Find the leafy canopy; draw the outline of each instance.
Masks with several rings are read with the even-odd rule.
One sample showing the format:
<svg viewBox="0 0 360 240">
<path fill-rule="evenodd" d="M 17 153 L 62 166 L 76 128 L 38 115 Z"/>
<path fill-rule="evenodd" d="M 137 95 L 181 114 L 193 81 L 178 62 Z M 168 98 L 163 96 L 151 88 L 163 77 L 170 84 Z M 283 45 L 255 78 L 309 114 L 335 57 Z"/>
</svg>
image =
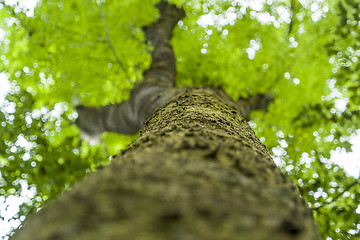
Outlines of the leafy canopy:
<svg viewBox="0 0 360 240">
<path fill-rule="evenodd" d="M 275 161 L 300 189 L 302 196 L 314 210 L 314 214 L 324 237 L 328 239 L 352 239 L 359 234 L 360 222 L 359 210 L 360 188 L 355 179 L 329 160 L 331 150 L 343 148 L 350 152 L 349 138 L 359 127 L 359 51 L 360 14 L 359 5 L 355 0 L 285 0 L 281 1 L 263 0 L 173 0 L 175 4 L 184 6 L 186 17 L 177 24 L 172 41 L 177 61 L 177 85 L 208 86 L 221 86 L 235 99 L 258 93 L 269 94 L 276 100 L 266 112 L 256 112 L 252 114 L 251 125 L 265 145 L 272 151 Z M 94 171 L 97 166 L 104 164 L 137 137 L 108 133 L 102 135 L 102 143 L 92 146 L 79 137 L 79 132 L 74 123 L 77 116 L 73 106 L 80 103 L 91 106 L 99 106 L 120 102 L 128 98 L 130 89 L 142 78 L 142 72 L 149 67 L 151 46 L 145 43 L 141 27 L 148 25 L 156 19 L 158 13 L 154 6 L 157 0 L 96 0 L 43 0 L 38 2 L 34 11 L 27 9 L 22 1 L 0 1 L 0 72 L 10 81 L 11 89 L 1 107 L 0 127 L 0 203 L 7 206 L 12 196 L 21 196 L 26 200 L 12 220 L 23 221 L 29 213 L 43 206 L 44 202 L 55 197 L 89 172 Z M 1 218 L 6 215 L 0 211 Z"/>
</svg>

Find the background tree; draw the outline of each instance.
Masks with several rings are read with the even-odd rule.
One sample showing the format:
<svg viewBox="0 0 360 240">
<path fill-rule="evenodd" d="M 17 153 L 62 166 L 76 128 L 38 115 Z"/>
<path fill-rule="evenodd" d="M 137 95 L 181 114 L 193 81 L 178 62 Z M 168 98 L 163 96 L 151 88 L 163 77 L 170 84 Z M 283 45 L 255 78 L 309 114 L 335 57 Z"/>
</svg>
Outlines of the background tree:
<svg viewBox="0 0 360 240">
<path fill-rule="evenodd" d="M 176 4 L 185 4 L 186 18 L 179 22 L 172 41 L 177 61 L 177 86 L 221 86 L 235 99 L 259 93 L 271 94 L 275 100 L 266 113 L 260 112 L 252 114 L 250 123 L 266 146 L 272 150 L 276 160 L 285 173 L 291 177 L 299 188 L 303 197 L 315 211 L 315 216 L 324 237 L 335 239 L 350 239 L 358 234 L 359 214 L 355 211 L 358 206 L 359 188 L 355 179 L 346 175 L 339 167 L 329 161 L 329 151 L 338 148 L 350 150 L 349 137 L 358 128 L 356 120 L 359 114 L 357 89 L 359 83 L 357 74 L 359 50 L 359 14 L 356 10 L 356 2 L 348 1 L 276 1 L 175 1 Z M 102 137 L 102 143 L 93 147 L 78 138 L 78 129 L 72 124 L 77 116 L 71 104 L 79 100 L 94 107 L 121 102 L 127 98 L 134 84 L 141 79 L 143 71 L 149 68 L 151 46 L 146 44 L 141 28 L 153 22 L 157 14 L 154 5 L 156 1 L 108 1 L 104 2 L 84 1 L 43 1 L 38 4 L 34 16 L 18 2 L 14 5 L 2 3 L 2 28 L 6 33 L 1 44 L 3 71 L 11 82 L 12 88 L 2 107 L 1 150 L 1 199 L 4 203 L 7 196 L 24 194 L 26 188 L 32 189 L 33 197 L 23 204 L 17 217 L 22 219 L 32 210 L 43 206 L 44 201 L 53 198 L 97 166 L 105 163 L 106 156 L 116 154 L 136 137 L 106 133 Z M 346 108 L 338 107 L 341 102 L 346 102 Z"/>
</svg>

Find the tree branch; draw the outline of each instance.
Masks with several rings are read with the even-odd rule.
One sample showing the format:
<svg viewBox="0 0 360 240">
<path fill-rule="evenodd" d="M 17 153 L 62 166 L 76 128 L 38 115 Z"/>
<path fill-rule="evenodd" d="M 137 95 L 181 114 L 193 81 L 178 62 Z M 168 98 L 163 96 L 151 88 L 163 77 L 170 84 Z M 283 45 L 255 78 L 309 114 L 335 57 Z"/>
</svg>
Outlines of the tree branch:
<svg viewBox="0 0 360 240">
<path fill-rule="evenodd" d="M 296 62 L 296 60 L 291 60 L 288 65 L 287 65 L 280 71 L 278 73 L 275 77 L 271 84 L 266 88 L 266 92 L 271 92 L 274 88 L 283 78 L 283 74 L 290 71 L 295 64 Z"/>
<path fill-rule="evenodd" d="M 293 25 L 295 17 L 295 0 L 291 0 L 290 11 L 291 12 L 290 16 L 290 20 L 288 34 L 291 34 L 293 27 Z"/>
<path fill-rule="evenodd" d="M 239 111 L 241 115 L 245 120 L 249 121 L 250 119 L 250 115 L 251 111 L 258 110 L 267 110 L 268 107 L 270 103 L 274 101 L 274 100 L 271 96 L 263 94 L 254 94 L 256 95 L 251 95 L 247 97 L 249 98 L 244 98 L 240 97 L 237 102 L 239 107 Z"/>
<path fill-rule="evenodd" d="M 344 189 L 344 191 L 335 196 L 331 201 L 329 201 L 322 203 L 319 207 L 311 208 L 313 210 L 317 211 L 325 206 L 330 204 L 336 201 L 337 201 L 337 199 L 341 197 L 345 192 L 350 190 L 353 187 L 358 184 L 358 179 L 356 180 L 351 184 Z"/>
<path fill-rule="evenodd" d="M 87 134 L 91 136 L 96 136 L 106 131 L 116 132 L 126 134 L 132 134 L 143 128 L 143 124 L 153 113 L 157 108 L 163 105 L 177 92 L 171 88 L 175 85 L 175 76 L 176 70 L 173 50 L 169 43 L 172 36 L 172 30 L 180 19 L 185 15 L 183 10 L 178 8 L 174 5 L 170 4 L 165 1 L 161 1 L 157 6 L 159 10 L 160 18 L 149 26 L 144 28 L 147 41 L 152 43 L 154 49 L 152 53 L 152 62 L 150 68 L 143 73 L 144 80 L 132 90 L 129 100 L 123 102 L 119 104 L 112 105 L 96 108 L 82 106 L 78 106 L 77 109 L 79 116 L 77 120 L 78 127 Z"/>
<path fill-rule="evenodd" d="M 160 17 L 158 20 L 151 25 L 144 28 L 146 39 L 146 41 L 151 42 L 154 48 L 152 55 L 152 62 L 149 70 L 145 71 L 143 75 L 144 77 L 144 82 L 149 83 L 155 83 L 155 84 L 169 87 L 173 87 L 175 84 L 175 75 L 176 73 L 175 58 L 172 47 L 169 43 L 172 36 L 172 30 L 176 25 L 179 20 L 185 16 L 185 12 L 182 8 L 178 8 L 174 5 L 169 5 L 166 1 L 162 0 L 161 2 L 157 4 L 157 8 L 159 9 Z"/>
</svg>

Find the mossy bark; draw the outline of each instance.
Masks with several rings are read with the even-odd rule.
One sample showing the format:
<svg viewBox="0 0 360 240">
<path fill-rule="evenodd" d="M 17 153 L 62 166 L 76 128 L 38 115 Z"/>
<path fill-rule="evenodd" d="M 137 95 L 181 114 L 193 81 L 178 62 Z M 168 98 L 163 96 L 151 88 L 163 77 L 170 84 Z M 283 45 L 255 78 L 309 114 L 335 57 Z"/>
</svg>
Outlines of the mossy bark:
<svg viewBox="0 0 360 240">
<path fill-rule="evenodd" d="M 178 95 L 161 108 L 147 121 L 139 139 L 115 158 L 108 166 L 90 175 L 39 212 L 15 236 L 15 240 L 38 239 L 58 240 L 62 239 L 83 240 L 99 239 L 158 240 L 202 240 L 239 239 L 250 240 L 267 239 L 311 240 L 320 239 L 311 213 L 292 182 L 282 174 L 273 162 L 266 148 L 259 140 L 246 122 L 238 113 L 236 104 L 220 89 L 179 89 Z"/>
</svg>

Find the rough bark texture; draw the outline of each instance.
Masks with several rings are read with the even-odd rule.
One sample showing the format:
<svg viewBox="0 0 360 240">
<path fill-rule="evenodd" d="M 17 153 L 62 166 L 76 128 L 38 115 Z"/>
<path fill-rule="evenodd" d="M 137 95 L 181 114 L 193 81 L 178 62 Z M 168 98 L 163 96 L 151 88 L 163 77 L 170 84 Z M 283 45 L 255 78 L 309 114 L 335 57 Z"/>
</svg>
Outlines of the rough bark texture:
<svg viewBox="0 0 360 240">
<path fill-rule="evenodd" d="M 245 119 L 253 109 L 262 108 L 256 101 L 261 98 L 253 97 L 251 101 L 240 99 L 241 104 L 236 103 L 221 89 L 188 88 L 178 89 L 173 88 L 175 76 L 175 61 L 169 41 L 172 29 L 184 13 L 180 10 L 162 0 L 158 6 L 161 17 L 153 24 L 145 29 L 147 39 L 154 45 L 153 62 L 150 69 L 144 73 L 144 81 L 133 92 L 129 100 L 115 107 L 109 106 L 98 109 L 82 108 L 79 113 L 80 119 L 78 123 L 81 128 L 91 134 L 112 131 L 127 133 L 136 131 L 143 126 L 142 121 L 151 115 L 139 139 L 115 158 L 108 166 L 86 177 L 70 191 L 63 194 L 33 217 L 15 236 L 14 240 L 61 240 L 66 239 L 79 240 L 106 239 L 143 240 L 283 240 L 319 240 L 318 232 L 311 213 L 292 182 L 283 175 L 273 162 L 266 148 L 259 140 L 250 128 Z M 163 105 L 153 114 L 154 109 Z"/>
<path fill-rule="evenodd" d="M 311 213 L 292 182 L 283 175 L 273 162 L 266 148 L 258 139 L 247 123 L 234 108 L 235 104 L 220 89 L 187 89 L 156 112 L 146 123 L 145 128 L 138 140 L 120 154 L 105 168 L 88 176 L 70 191 L 65 193 L 42 210 L 19 231 L 14 240 L 39 239 L 79 239 L 130 239 L 134 240 L 151 239 L 163 240 L 230 239 L 268 239 L 314 240 L 319 238 Z"/>
</svg>

